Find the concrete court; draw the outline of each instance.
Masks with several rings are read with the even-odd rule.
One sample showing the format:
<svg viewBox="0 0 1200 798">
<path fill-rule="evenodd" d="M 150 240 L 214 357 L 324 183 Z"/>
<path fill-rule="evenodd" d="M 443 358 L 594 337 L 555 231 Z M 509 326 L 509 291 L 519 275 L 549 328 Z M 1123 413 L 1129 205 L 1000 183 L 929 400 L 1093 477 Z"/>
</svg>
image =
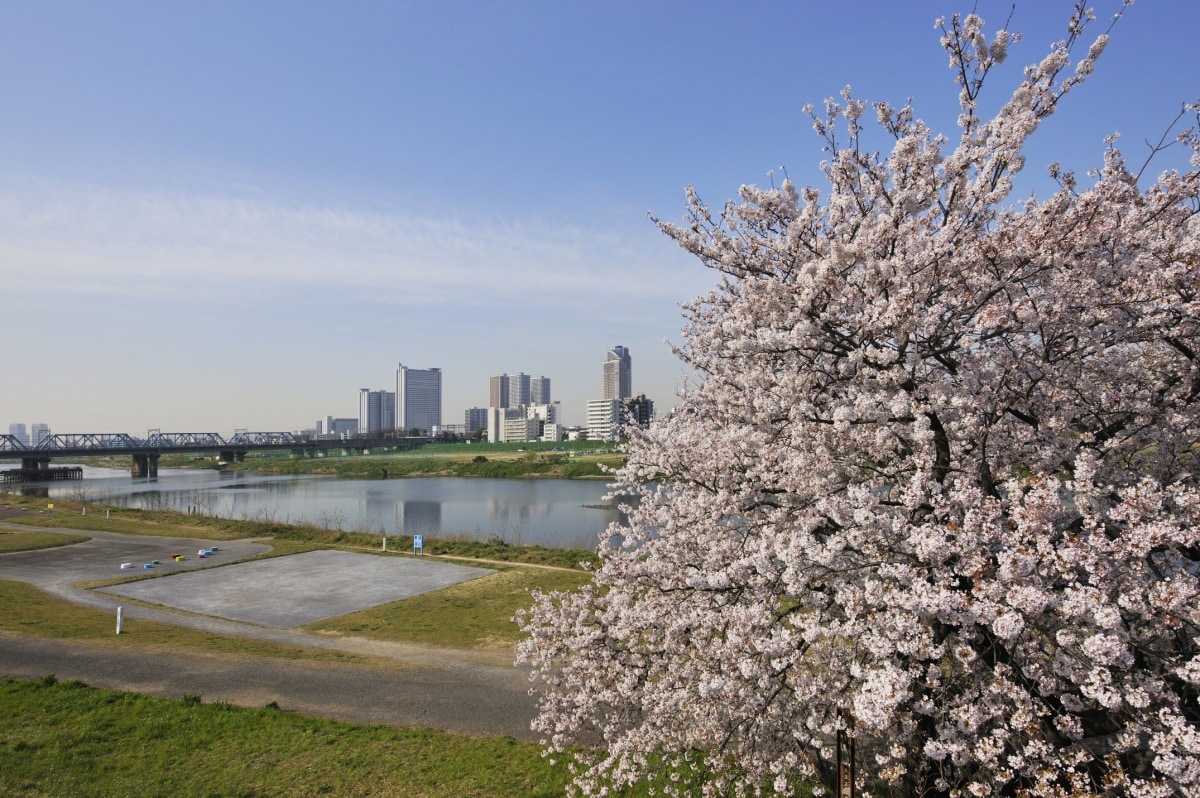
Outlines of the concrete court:
<svg viewBox="0 0 1200 798">
<path fill-rule="evenodd" d="M 419 560 L 335 551 L 317 551 L 176 574 L 165 577 L 103 588 L 103 592 L 124 596 L 188 611 L 277 628 L 289 628 L 402 599 L 494 573 L 491 569 Z"/>
</svg>

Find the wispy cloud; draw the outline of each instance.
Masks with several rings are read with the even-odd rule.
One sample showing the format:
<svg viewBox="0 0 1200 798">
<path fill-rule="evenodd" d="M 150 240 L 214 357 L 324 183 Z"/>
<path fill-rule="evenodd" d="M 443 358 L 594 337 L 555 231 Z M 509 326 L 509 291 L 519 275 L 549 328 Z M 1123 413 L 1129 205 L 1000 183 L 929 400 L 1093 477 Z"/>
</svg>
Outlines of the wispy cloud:
<svg viewBox="0 0 1200 798">
<path fill-rule="evenodd" d="M 327 204 L 309 199 L 298 201 L 247 192 L 243 195 L 139 190 L 28 181 L 0 186 L 0 274 L 11 289 L 53 287 L 56 291 L 156 296 L 186 293 L 196 299 L 197 288 L 258 290 L 267 284 L 283 292 L 328 289 L 399 305 L 461 301 L 464 296 L 498 302 L 574 301 L 615 298 L 633 293 L 642 300 L 679 300 L 684 259 L 640 217 L 614 227 L 555 224 L 545 220 L 494 215 L 484 218 L 400 209 Z M 693 278 L 700 267 L 689 263 Z"/>
</svg>

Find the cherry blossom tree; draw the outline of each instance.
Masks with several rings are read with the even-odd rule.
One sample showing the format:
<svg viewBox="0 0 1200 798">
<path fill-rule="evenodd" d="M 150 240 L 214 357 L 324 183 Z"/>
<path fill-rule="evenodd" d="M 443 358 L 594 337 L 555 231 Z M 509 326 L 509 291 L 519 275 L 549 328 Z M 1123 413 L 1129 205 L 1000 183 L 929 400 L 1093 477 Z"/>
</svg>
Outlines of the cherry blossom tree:
<svg viewBox="0 0 1200 798">
<path fill-rule="evenodd" d="M 1200 221 L 1200 146 L 1189 105 L 1154 152 L 1183 151 L 1187 167 L 1150 178 L 1129 168 L 1112 140 L 1089 187 L 1052 165 L 1058 189 L 1045 200 L 1009 200 L 1027 138 L 1090 73 L 1108 34 L 1091 39 L 1092 15 L 1079 5 L 1067 32 L 990 119 L 978 114 L 979 92 L 1014 37 L 1002 30 L 987 37 L 975 13 L 939 22 L 963 108 L 955 143 L 931 132 L 909 106 L 869 105 L 846 93 L 811 115 L 827 150 L 827 188 L 747 187 L 717 215 L 689 191 L 689 221 L 659 227 L 723 278 L 718 289 L 685 305 L 686 339 L 678 354 L 701 376 L 677 411 L 646 430 L 630 430 L 629 456 L 615 490 L 639 495 L 629 526 L 605 534 L 593 583 L 574 593 L 541 595 L 520 621 L 527 635 L 518 657 L 533 666 L 541 730 L 552 753 L 570 757 L 578 791 L 592 796 L 654 775 L 670 794 L 790 794 L 814 783 L 834 789 L 837 734 L 854 737 L 859 781 L 878 795 L 1200 795 Z M 886 138 L 891 151 L 869 152 L 864 131 L 871 113 Z"/>
</svg>

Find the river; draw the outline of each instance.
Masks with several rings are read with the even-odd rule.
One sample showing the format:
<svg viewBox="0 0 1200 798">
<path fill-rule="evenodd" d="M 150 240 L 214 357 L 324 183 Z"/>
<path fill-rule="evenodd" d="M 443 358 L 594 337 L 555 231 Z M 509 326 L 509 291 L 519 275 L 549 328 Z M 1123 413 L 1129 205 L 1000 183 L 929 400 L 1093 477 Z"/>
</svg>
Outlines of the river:
<svg viewBox="0 0 1200 798">
<path fill-rule="evenodd" d="M 557 547 L 595 548 L 599 533 L 611 523 L 623 523 L 624 517 L 612 502 L 605 502 L 607 484 L 598 480 L 530 479 L 490 479 L 442 477 L 366 480 L 185 469 L 162 469 L 156 479 L 132 479 L 127 471 L 85 467 L 83 480 L 48 483 L 35 487 L 50 499 L 60 498 L 148 509 L 174 510 L 234 519 L 270 521 L 376 533 L 454 537 L 484 541 L 498 538 L 510 544 L 538 544 Z"/>
</svg>

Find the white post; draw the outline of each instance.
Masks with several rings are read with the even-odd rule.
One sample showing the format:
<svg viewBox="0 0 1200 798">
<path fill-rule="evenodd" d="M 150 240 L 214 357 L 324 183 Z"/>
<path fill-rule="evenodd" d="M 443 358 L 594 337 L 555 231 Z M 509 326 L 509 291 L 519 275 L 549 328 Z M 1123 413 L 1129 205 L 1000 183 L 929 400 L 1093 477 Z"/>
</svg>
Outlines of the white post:
<svg viewBox="0 0 1200 798">
<path fill-rule="evenodd" d="M 118 606 L 117 610 L 116 633 L 117 635 L 121 634 L 123 621 L 123 606 Z"/>
<path fill-rule="evenodd" d="M 385 552 L 387 551 L 387 540 L 386 533 L 382 535 L 382 551 Z"/>
</svg>

